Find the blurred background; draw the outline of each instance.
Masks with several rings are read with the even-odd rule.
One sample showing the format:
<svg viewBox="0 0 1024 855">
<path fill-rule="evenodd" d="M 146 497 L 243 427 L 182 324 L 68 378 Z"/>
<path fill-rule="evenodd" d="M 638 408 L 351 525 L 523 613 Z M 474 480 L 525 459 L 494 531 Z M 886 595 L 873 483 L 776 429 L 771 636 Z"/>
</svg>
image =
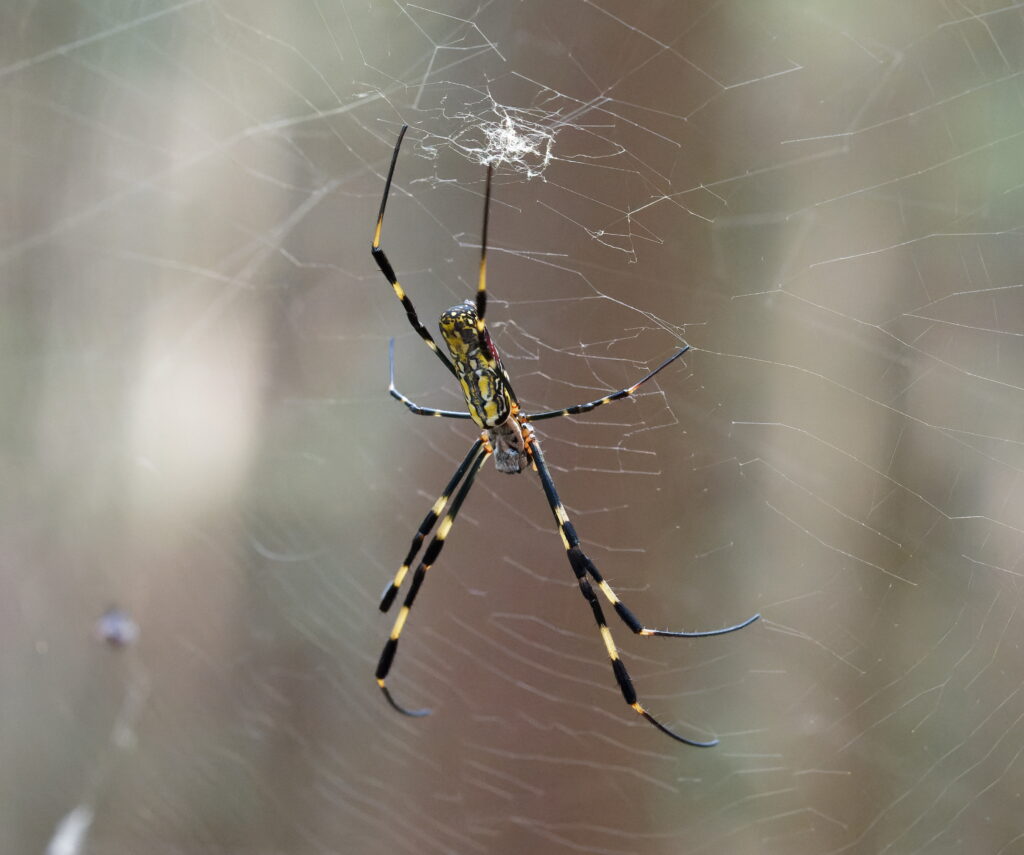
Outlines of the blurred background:
<svg viewBox="0 0 1024 855">
<path fill-rule="evenodd" d="M 39 0 L 0 9 L 2 515 L 0 519 L 0 851 L 23 853 L 802 853 L 1023 852 L 1024 718 L 1021 593 L 1024 547 L 1024 151 L 1024 11 L 1006 2 L 516 2 L 313 0 L 294 3 L 145 0 L 70 4 Z M 422 405 L 460 408 L 458 388 L 421 344 L 368 252 L 387 166 L 400 125 L 408 123 L 382 242 L 426 324 L 475 289 L 485 157 L 500 155 L 491 214 L 490 325 L 521 400 L 534 411 L 577 403 L 630 384 L 687 342 L 693 349 L 631 400 L 539 426 L 547 459 L 588 554 L 646 625 L 711 630 L 762 612 L 763 621 L 720 639 L 639 638 L 611 624 L 644 704 L 667 725 L 720 746 L 695 750 L 666 739 L 624 705 L 535 478 L 484 470 L 412 612 L 389 683 L 400 702 L 435 709 L 429 719 L 403 719 L 384 704 L 372 675 L 393 619 L 375 607 L 419 523 L 475 436 L 469 422 L 418 418 L 387 396 L 388 338 L 395 337 L 398 387 Z"/>
</svg>

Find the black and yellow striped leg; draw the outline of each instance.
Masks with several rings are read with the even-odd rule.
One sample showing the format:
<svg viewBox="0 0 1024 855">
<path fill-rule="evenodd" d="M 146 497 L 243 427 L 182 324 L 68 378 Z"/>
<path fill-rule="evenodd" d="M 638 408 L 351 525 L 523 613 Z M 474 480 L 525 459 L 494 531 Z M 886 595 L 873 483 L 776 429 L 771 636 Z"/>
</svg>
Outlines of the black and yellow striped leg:
<svg viewBox="0 0 1024 855">
<path fill-rule="evenodd" d="M 673 631 L 656 629 L 645 627 L 625 605 L 602 576 L 591 560 L 580 548 L 578 542 L 570 548 L 570 561 L 577 561 L 583 566 L 585 571 L 594 581 L 625 624 L 636 634 L 643 636 L 655 636 L 697 638 L 724 635 L 744 628 L 761 618 L 757 612 L 752 616 L 737 624 L 718 629 L 697 631 Z M 570 523 L 567 523 L 568 529 L 567 535 L 572 539 L 576 537 Z"/>
<path fill-rule="evenodd" d="M 393 698 L 385 682 L 395 656 L 400 636 L 411 608 L 428 571 L 438 557 L 461 506 L 467 496 L 480 469 L 492 452 L 479 439 L 474 446 L 474 454 L 467 458 L 470 462 L 465 479 L 440 523 L 436 534 L 428 545 L 421 562 L 414 572 L 412 582 L 397 616 L 390 635 L 381 654 L 376 671 L 377 682 L 389 704 L 403 714 L 416 717 L 430 714 L 429 709 L 409 710 L 399 705 Z"/>
<path fill-rule="evenodd" d="M 480 348 L 482 352 L 487 353 L 488 349 L 485 333 L 486 326 L 485 319 L 487 296 L 486 287 L 487 241 L 493 167 L 490 163 L 487 168 L 484 210 L 481 243 L 481 255 L 476 296 L 476 322 Z"/>
<path fill-rule="evenodd" d="M 581 549 L 575 530 L 558 498 L 551 478 L 541 457 L 537 467 L 540 473 L 542 465 L 546 474 L 541 476 L 545 484 L 545 491 L 550 501 L 554 498 L 553 511 L 571 563 L 574 569 L 580 568 L 587 575 L 591 577 L 621 619 L 633 633 L 643 636 L 654 636 L 696 638 L 722 635 L 737 631 L 751 624 L 760 618 L 760 614 L 756 613 L 738 624 L 712 630 L 690 631 L 673 631 L 650 628 L 643 625 L 629 608 L 623 603 L 592 561 Z"/>
<path fill-rule="evenodd" d="M 403 125 L 396 142 L 386 181 L 373 239 L 371 253 L 378 266 L 389 282 L 406 311 L 410 323 L 426 344 L 454 376 L 458 376 L 450 360 L 438 347 L 430 333 L 420 321 L 411 301 L 398 281 L 391 264 L 380 245 L 383 220 L 400 148 L 408 126 Z"/>
<path fill-rule="evenodd" d="M 380 611 L 385 612 L 389 610 L 410 567 L 419 551 L 426 536 L 431 530 L 447 504 L 449 499 L 477 455 L 483 443 L 482 439 L 477 439 L 424 519 L 412 541 L 409 551 L 403 563 L 397 572 L 391 585 L 385 590 L 379 605 Z"/>
<path fill-rule="evenodd" d="M 629 674 L 619 655 L 596 594 L 587 577 L 597 571 L 580 548 L 578 538 L 559 498 L 539 444 L 534 437 L 528 446 L 550 507 L 557 523 L 565 549 L 582 594 L 590 605 L 612 664 L 614 675 L 626 702 L 635 711 L 662 732 L 676 740 L 695 747 L 711 747 L 718 744 L 718 740 L 703 742 L 681 736 L 653 717 L 639 702 Z M 622 618 L 624 611 L 632 617 L 604 581 L 598 576 L 594 578 L 606 596 L 610 593 L 616 610 Z M 637 626 L 636 618 L 631 618 Z"/>
<path fill-rule="evenodd" d="M 691 348 L 687 345 L 631 386 L 590 402 L 576 405 L 561 409 L 542 412 L 528 415 L 527 418 L 532 421 L 585 413 L 605 404 L 627 397 L 635 393 L 638 388 L 678 359 Z"/>
<path fill-rule="evenodd" d="M 401 402 L 414 414 L 438 417 L 462 419 L 472 419 L 471 415 L 465 411 L 452 411 L 422 407 L 414 402 L 396 388 L 394 377 L 394 338 L 389 341 L 389 393 L 392 397 Z"/>
</svg>

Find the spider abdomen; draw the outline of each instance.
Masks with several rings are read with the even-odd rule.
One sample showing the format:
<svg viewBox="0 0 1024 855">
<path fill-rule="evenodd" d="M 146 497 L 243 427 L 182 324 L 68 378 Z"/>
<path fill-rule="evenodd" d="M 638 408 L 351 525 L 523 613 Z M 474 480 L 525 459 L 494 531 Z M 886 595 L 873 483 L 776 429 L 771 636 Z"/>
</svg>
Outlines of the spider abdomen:
<svg viewBox="0 0 1024 855">
<path fill-rule="evenodd" d="M 510 414 L 510 404 L 499 376 L 486 367 L 472 366 L 465 369 L 457 361 L 456 366 L 459 371 L 459 380 L 469 412 L 478 426 L 482 428 L 493 428 L 505 422 Z"/>
<path fill-rule="evenodd" d="M 513 399 L 508 388 L 496 349 L 486 329 L 482 334 L 478 329 L 476 308 L 469 300 L 447 310 L 440 316 L 439 327 L 449 351 L 470 415 L 478 426 L 485 429 L 493 429 L 505 424 L 511 414 Z"/>
</svg>

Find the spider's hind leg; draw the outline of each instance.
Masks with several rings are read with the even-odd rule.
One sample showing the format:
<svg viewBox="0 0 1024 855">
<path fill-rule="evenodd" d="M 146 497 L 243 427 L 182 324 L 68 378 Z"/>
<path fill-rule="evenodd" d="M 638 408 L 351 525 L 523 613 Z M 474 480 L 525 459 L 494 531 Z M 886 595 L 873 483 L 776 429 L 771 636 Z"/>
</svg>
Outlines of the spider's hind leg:
<svg viewBox="0 0 1024 855">
<path fill-rule="evenodd" d="M 385 184 L 371 247 L 371 255 L 385 277 L 391 285 L 393 290 L 406 312 L 409 322 L 427 346 L 454 376 L 456 372 L 450 360 L 438 347 L 430 333 L 421 322 L 411 301 L 399 282 L 392 266 L 381 244 L 381 238 L 386 207 L 402 142 L 408 127 L 403 125 L 396 141 Z"/>
</svg>

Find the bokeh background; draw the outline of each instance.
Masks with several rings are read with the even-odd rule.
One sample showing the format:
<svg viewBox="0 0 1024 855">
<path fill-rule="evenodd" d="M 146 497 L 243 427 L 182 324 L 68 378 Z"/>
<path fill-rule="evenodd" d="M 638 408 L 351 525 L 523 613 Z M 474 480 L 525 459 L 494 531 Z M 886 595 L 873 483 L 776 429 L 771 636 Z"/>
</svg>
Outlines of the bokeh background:
<svg viewBox="0 0 1024 855">
<path fill-rule="evenodd" d="M 0 519 L 0 848 L 5 852 L 120 853 L 1007 853 L 1024 851 L 1024 658 L 1022 654 L 1024 379 L 1024 9 L 999 2 L 699 2 L 382 0 L 21 2 L 0 9 L 2 515 Z M 764 620 L 732 636 L 688 641 L 638 638 L 612 624 L 645 705 L 683 734 L 722 741 L 707 751 L 670 742 L 624 706 L 535 479 L 484 471 L 412 613 L 389 684 L 404 703 L 434 707 L 432 718 L 405 720 L 385 706 L 371 675 L 392 621 L 375 607 L 420 520 L 474 437 L 468 423 L 417 418 L 387 396 L 387 340 L 395 336 L 399 387 L 425 406 L 458 407 L 458 390 L 418 340 L 368 252 L 385 171 L 401 123 L 409 123 L 383 242 L 427 324 L 475 288 L 484 155 L 504 144 L 491 219 L 490 324 L 522 400 L 535 410 L 579 402 L 631 383 L 686 342 L 693 350 L 630 401 L 541 426 L 546 455 L 588 552 L 644 622 L 664 628 L 713 629 L 761 612 Z M 139 627 L 135 642 L 117 650 L 97 638 L 96 619 L 116 605 Z"/>
</svg>

